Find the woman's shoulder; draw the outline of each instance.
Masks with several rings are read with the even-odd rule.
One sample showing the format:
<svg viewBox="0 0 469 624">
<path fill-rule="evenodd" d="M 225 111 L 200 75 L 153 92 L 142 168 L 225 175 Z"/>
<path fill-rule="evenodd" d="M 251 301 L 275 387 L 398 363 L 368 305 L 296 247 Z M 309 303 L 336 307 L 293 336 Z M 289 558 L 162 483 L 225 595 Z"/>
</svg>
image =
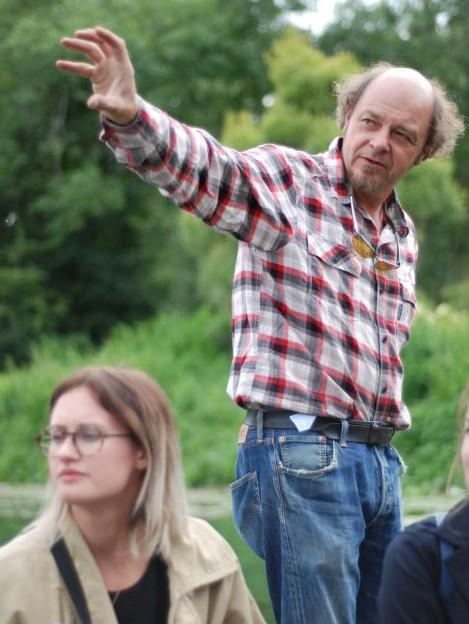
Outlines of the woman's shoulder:
<svg viewBox="0 0 469 624">
<path fill-rule="evenodd" d="M 385 557 L 385 561 L 388 566 L 396 566 L 401 570 L 407 568 L 416 566 L 418 567 L 422 566 L 431 569 L 433 568 L 435 559 L 439 556 L 438 543 L 438 528 L 434 516 L 430 516 L 409 525 L 393 539 L 386 551 Z"/>
<path fill-rule="evenodd" d="M 411 622 L 439 622 L 443 621 L 440 616 L 441 607 L 438 592 L 440 573 L 440 563 L 438 529 L 434 516 L 429 516 L 408 526 L 392 540 L 385 553 L 381 584 L 379 592 L 379 605 L 382 619 L 384 623 Z"/>
<path fill-rule="evenodd" d="M 237 558 L 232 548 L 226 539 L 222 536 L 220 532 L 213 527 L 209 522 L 200 518 L 190 516 L 188 524 L 190 537 L 197 545 L 201 546 L 208 545 L 210 551 L 215 554 L 221 556 L 225 559 L 233 562 L 237 562 Z"/>
<path fill-rule="evenodd" d="M 26 559 L 30 562 L 37 557 L 42 557 L 48 552 L 48 548 L 46 542 L 42 537 L 39 531 L 33 524 L 24 529 L 16 536 L 8 542 L 0 547 L 0 573 L 5 571 L 6 565 L 13 565 L 16 561 L 20 566 Z"/>
<path fill-rule="evenodd" d="M 47 541 L 35 527 L 29 527 L 0 548 L 0 586 L 2 590 L 2 597 L 0 601 L 0 622 L 34 622 L 38 624 L 45 624 L 50 622 L 63 621 L 56 617 L 57 601 L 50 589 L 59 587 L 58 574 L 53 559 L 50 555 Z"/>
<path fill-rule="evenodd" d="M 416 538 L 419 543 L 421 540 L 425 541 L 434 539 L 437 531 L 437 524 L 435 519 L 435 515 L 431 515 L 407 525 L 394 539 L 394 541 L 414 541 Z"/>
<path fill-rule="evenodd" d="M 395 540 L 412 540 L 416 538 L 428 539 L 432 539 L 436 536 L 437 524 L 435 519 L 435 515 L 431 515 L 410 524 L 406 526 L 404 530 L 396 536 Z"/>
<path fill-rule="evenodd" d="M 183 560 L 192 562 L 192 564 L 203 570 L 215 572 L 216 570 L 226 575 L 235 572 L 239 567 L 238 559 L 232 548 L 225 538 L 208 522 L 202 519 L 194 517 L 189 517 L 188 524 L 187 539 L 180 543 L 173 555 L 175 555 L 179 561 Z"/>
<path fill-rule="evenodd" d="M 439 535 L 445 540 L 452 543 L 457 546 L 469 543 L 469 499 L 465 498 L 452 508 L 447 514 L 438 530 Z"/>
<path fill-rule="evenodd" d="M 443 539 L 456 544 L 469 541 L 469 504 L 466 498 L 450 510 L 441 514 L 441 519 L 437 521 L 438 514 L 432 515 L 409 525 L 399 534 L 392 541 L 389 549 L 405 549 L 410 551 L 431 550 L 438 548 L 439 540 Z"/>
</svg>

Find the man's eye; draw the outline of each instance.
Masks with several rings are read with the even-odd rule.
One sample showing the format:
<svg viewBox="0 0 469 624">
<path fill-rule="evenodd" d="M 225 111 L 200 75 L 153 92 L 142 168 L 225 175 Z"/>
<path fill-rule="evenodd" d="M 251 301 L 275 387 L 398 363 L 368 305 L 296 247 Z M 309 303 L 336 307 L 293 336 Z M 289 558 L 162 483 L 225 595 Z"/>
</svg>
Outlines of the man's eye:
<svg viewBox="0 0 469 624">
<path fill-rule="evenodd" d="M 394 132 L 396 133 L 395 134 L 400 141 L 410 144 L 415 145 L 415 142 L 406 132 L 398 130 Z"/>
</svg>

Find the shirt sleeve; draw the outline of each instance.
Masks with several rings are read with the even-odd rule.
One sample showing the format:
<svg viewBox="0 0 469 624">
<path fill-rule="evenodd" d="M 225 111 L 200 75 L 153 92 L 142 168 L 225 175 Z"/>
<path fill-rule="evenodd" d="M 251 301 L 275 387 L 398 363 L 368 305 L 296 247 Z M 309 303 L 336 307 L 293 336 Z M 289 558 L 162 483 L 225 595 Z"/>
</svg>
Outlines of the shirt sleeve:
<svg viewBox="0 0 469 624">
<path fill-rule="evenodd" d="M 148 183 L 156 187 L 179 207 L 195 215 L 211 227 L 266 251 L 281 248 L 293 235 L 299 184 L 294 175 L 296 151 L 273 145 L 265 145 L 242 153 L 221 145 L 205 131 L 187 126 L 175 120 L 162 111 L 140 99 L 141 107 L 135 120 L 125 128 L 103 119 L 100 138 L 113 152 L 117 161 L 130 169 Z"/>
<path fill-rule="evenodd" d="M 448 624 L 448 620 L 443 602 L 439 593 L 439 582 L 440 572 L 439 551 L 437 538 L 434 532 L 428 525 L 428 520 L 423 523 L 419 523 L 407 529 L 396 537 L 387 549 L 384 561 L 382 579 L 378 599 L 379 610 L 382 624 Z"/>
</svg>

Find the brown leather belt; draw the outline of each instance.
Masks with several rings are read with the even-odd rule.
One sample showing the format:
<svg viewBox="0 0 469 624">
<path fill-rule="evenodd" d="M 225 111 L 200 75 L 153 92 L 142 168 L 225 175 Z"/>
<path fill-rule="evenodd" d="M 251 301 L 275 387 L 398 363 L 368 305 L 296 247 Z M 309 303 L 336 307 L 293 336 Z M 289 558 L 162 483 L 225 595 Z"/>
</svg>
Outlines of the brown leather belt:
<svg viewBox="0 0 469 624">
<path fill-rule="evenodd" d="M 396 430 L 392 425 L 380 422 L 369 421 L 347 420 L 348 428 L 345 434 L 346 441 L 364 443 L 370 445 L 378 445 L 383 446 L 389 444 Z M 315 431 L 323 433 L 328 438 L 334 440 L 341 440 L 342 436 L 342 420 L 337 418 L 321 417 L 316 417 L 310 431 Z M 295 425 L 290 418 L 295 412 L 283 411 L 263 411 L 263 428 L 273 428 L 296 429 Z M 257 426 L 257 410 L 249 409 L 244 422 L 250 426 Z"/>
</svg>

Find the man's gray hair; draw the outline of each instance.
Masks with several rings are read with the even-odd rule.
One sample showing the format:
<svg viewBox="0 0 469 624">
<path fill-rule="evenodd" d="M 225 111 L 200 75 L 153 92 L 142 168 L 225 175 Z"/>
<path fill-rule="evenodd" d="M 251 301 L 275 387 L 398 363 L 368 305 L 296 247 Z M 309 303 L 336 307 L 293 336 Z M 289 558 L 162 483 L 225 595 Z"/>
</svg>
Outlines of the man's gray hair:
<svg viewBox="0 0 469 624">
<path fill-rule="evenodd" d="M 436 157 L 446 157 L 451 155 L 458 139 L 464 133 L 464 124 L 463 119 L 456 105 L 449 97 L 446 90 L 437 79 L 427 79 L 432 88 L 434 101 L 433 112 L 428 136 L 424 149 L 425 158 Z M 363 72 L 346 77 L 343 81 L 336 83 L 335 90 L 337 98 L 336 117 L 339 126 L 343 131 L 347 120 L 362 95 L 371 82 L 388 70 L 397 67 L 389 63 L 379 62 Z"/>
</svg>

